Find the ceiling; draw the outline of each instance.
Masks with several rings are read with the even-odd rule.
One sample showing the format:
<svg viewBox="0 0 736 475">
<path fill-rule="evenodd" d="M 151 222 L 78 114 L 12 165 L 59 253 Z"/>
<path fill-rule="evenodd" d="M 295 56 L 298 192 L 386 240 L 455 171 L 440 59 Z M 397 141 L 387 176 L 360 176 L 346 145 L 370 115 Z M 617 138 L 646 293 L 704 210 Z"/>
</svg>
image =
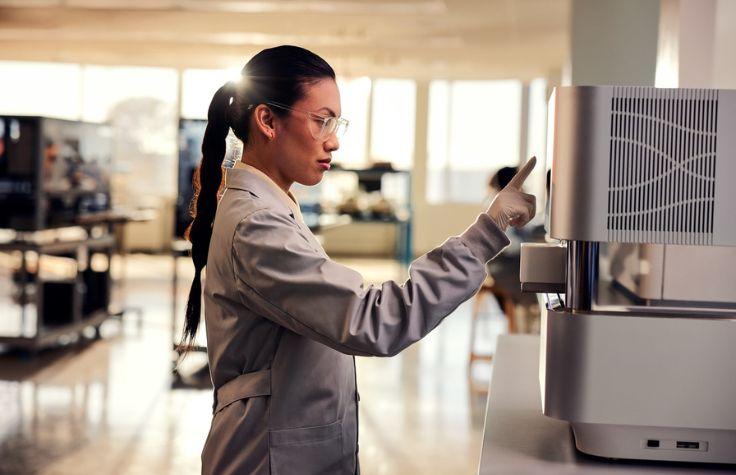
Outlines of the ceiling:
<svg viewBox="0 0 736 475">
<path fill-rule="evenodd" d="M 425 78 L 530 78 L 558 74 L 569 55 L 569 0 L 192 0 L 0 0 L 0 60 L 56 61 L 95 64 L 139 65 L 181 68 L 237 68 L 260 49 L 279 44 L 297 44 L 313 50 L 327 59 L 341 75 Z"/>
</svg>

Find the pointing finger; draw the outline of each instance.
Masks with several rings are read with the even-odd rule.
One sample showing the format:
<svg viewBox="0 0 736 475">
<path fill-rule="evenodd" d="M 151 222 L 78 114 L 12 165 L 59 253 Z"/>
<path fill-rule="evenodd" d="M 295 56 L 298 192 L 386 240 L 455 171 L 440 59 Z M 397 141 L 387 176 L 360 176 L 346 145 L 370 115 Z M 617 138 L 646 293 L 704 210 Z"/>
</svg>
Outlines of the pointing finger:
<svg viewBox="0 0 736 475">
<path fill-rule="evenodd" d="M 536 164 L 536 157 L 532 156 L 523 166 L 511 180 L 507 186 L 520 190 L 524 182 L 532 171 Z"/>
</svg>

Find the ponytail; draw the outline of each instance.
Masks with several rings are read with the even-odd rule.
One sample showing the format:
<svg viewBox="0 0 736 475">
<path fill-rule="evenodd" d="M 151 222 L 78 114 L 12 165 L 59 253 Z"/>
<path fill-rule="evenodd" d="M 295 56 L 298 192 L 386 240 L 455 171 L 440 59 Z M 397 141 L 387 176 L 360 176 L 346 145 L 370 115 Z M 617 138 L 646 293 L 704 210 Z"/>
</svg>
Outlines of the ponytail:
<svg viewBox="0 0 736 475">
<path fill-rule="evenodd" d="M 193 214 L 194 219 L 186 234 L 192 245 L 191 254 L 195 270 L 195 274 L 188 297 L 183 335 L 179 348 L 185 352 L 192 343 L 199 327 L 201 311 L 201 274 L 206 265 L 213 224 L 217 207 L 218 195 L 222 180 L 222 165 L 226 150 L 226 140 L 229 130 L 229 106 L 234 94 L 234 85 L 229 82 L 216 91 L 208 110 L 208 120 L 202 143 L 202 161 L 195 175 L 194 185 Z"/>
</svg>

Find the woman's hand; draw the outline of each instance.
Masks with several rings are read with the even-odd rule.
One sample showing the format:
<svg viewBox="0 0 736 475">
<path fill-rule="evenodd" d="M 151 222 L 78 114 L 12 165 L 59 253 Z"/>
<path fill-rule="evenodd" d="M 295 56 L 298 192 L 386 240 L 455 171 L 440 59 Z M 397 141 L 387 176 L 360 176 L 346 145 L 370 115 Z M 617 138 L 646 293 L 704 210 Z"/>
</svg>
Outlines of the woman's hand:
<svg viewBox="0 0 736 475">
<path fill-rule="evenodd" d="M 534 195 L 525 193 L 521 191 L 522 185 L 533 169 L 536 163 L 536 157 L 532 157 L 526 163 L 511 180 L 507 186 L 496 195 L 487 211 L 487 213 L 496 224 L 505 232 L 509 225 L 519 228 L 523 226 L 527 223 L 534 217 L 536 210 L 536 199 Z"/>
</svg>

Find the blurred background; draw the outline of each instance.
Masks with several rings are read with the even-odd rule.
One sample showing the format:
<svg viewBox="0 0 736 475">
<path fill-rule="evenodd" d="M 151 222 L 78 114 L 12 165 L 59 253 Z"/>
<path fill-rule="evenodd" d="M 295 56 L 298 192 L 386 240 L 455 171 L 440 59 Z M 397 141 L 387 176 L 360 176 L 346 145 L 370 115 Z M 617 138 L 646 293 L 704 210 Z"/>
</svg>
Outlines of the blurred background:
<svg viewBox="0 0 736 475">
<path fill-rule="evenodd" d="M 352 122 L 327 176 L 319 186 L 294 188 L 307 221 L 330 255 L 361 272 L 368 283 L 406 279 L 408 262 L 469 226 L 519 165 L 534 154 L 540 162 L 525 187 L 537 196 L 538 215 L 490 271 L 482 290 L 424 340 L 392 359 L 358 359 L 361 427 L 361 469 L 367 474 L 477 472 L 495 339 L 502 332 L 539 332 L 539 304 L 518 291 L 518 242 L 545 239 L 547 99 L 554 85 L 609 84 L 736 88 L 736 61 L 730 48 L 736 43 L 736 3 L 719 0 L 0 0 L 0 402 L 0 473 L 199 473 L 199 454 L 210 425 L 212 399 L 202 333 L 198 350 L 176 365 L 184 304 L 193 272 L 183 234 L 190 219 L 191 179 L 198 164 L 207 108 L 213 93 L 261 49 L 281 44 L 301 45 L 323 56 L 337 71 L 344 117 Z M 237 158 L 237 142 L 231 139 L 228 166 Z"/>
</svg>

